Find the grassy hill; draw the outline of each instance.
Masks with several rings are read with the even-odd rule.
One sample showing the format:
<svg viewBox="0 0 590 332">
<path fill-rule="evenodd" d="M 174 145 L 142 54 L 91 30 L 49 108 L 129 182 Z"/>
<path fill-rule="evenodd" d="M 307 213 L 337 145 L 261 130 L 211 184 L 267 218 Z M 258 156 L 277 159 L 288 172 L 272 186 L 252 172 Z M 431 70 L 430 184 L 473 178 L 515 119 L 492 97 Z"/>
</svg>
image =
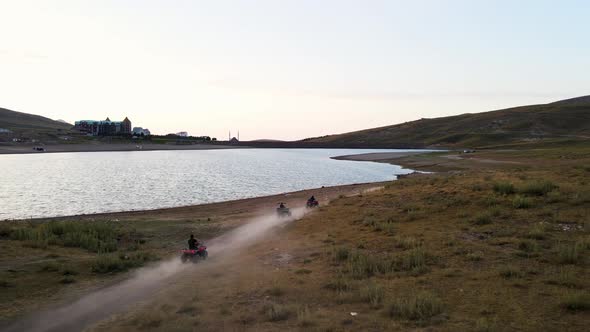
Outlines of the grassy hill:
<svg viewBox="0 0 590 332">
<path fill-rule="evenodd" d="M 396 125 L 364 130 L 348 133 L 307 139 L 302 142 L 314 144 L 331 145 L 335 147 L 380 147 L 387 148 L 422 147 L 482 147 L 586 139 L 590 139 L 590 95 L 547 104 L 526 106 L 473 114 L 465 114 L 454 116 L 419 120 Z"/>
<path fill-rule="evenodd" d="M 57 121 L 44 117 L 36 115 L 13 111 L 8 109 L 0 108 L 0 128 L 11 130 L 11 137 L 34 138 L 43 138 L 50 137 L 66 133 L 72 128 L 72 125 L 61 121 Z"/>
</svg>

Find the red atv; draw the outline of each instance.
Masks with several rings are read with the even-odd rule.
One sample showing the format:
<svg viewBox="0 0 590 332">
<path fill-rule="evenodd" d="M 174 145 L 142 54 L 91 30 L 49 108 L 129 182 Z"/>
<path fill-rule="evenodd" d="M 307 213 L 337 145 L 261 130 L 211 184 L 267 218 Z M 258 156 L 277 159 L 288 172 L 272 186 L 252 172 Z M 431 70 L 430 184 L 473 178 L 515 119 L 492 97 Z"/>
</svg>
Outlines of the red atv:
<svg viewBox="0 0 590 332">
<path fill-rule="evenodd" d="M 319 207 L 319 202 L 316 200 L 308 200 L 306 204 L 306 207 L 309 209 Z"/>
<path fill-rule="evenodd" d="M 190 262 L 197 263 L 202 260 L 206 260 L 208 256 L 207 247 L 203 244 L 202 244 L 196 249 L 185 249 L 181 250 L 181 261 L 184 263 Z"/>
</svg>

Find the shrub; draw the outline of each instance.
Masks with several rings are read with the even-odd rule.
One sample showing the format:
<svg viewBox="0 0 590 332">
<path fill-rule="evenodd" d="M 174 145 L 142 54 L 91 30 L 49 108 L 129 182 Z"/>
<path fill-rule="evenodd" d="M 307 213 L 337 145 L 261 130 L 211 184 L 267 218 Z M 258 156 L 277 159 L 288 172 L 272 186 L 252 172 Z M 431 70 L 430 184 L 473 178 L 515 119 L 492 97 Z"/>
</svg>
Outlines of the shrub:
<svg viewBox="0 0 590 332">
<path fill-rule="evenodd" d="M 349 270 L 354 278 L 360 279 L 373 276 L 382 270 L 381 264 L 379 260 L 373 256 L 367 255 L 359 251 L 356 251 L 351 254 L 348 261 L 349 265 Z"/>
<path fill-rule="evenodd" d="M 297 321 L 299 326 L 304 327 L 309 327 L 314 325 L 314 323 L 311 311 L 310 312 L 309 307 L 305 306 L 297 311 Z"/>
<path fill-rule="evenodd" d="M 127 271 L 131 268 L 136 268 L 145 265 L 147 262 L 156 260 L 157 258 L 149 253 L 139 252 L 132 255 L 120 255 L 118 256 L 110 254 L 103 254 L 99 255 L 96 261 L 92 265 L 92 271 L 96 273 L 115 273 Z"/>
<path fill-rule="evenodd" d="M 388 235 L 394 235 L 395 233 L 395 227 L 393 223 L 383 222 L 376 222 L 374 226 L 374 230 L 379 232 L 383 232 Z"/>
<path fill-rule="evenodd" d="M 562 306 L 571 311 L 581 311 L 590 310 L 590 294 L 586 293 L 576 292 L 578 293 L 573 293 L 566 296 L 561 302 Z"/>
<path fill-rule="evenodd" d="M 537 242 L 529 240 L 524 240 L 520 242 L 518 248 L 523 251 L 527 253 L 533 253 L 538 251 L 539 250 L 539 246 L 537 243 Z"/>
<path fill-rule="evenodd" d="M 415 248 L 421 246 L 421 242 L 419 240 L 414 237 L 399 237 L 399 236 L 394 239 L 397 248 L 410 249 Z"/>
<path fill-rule="evenodd" d="M 579 262 L 580 258 L 581 245 L 578 243 L 573 243 L 569 244 L 560 244 L 558 247 L 558 259 L 561 264 L 575 264 Z"/>
<path fill-rule="evenodd" d="M 407 271 L 412 271 L 417 273 L 421 273 L 427 271 L 427 253 L 421 248 L 416 248 L 409 251 L 396 261 L 396 268 L 400 270 Z"/>
<path fill-rule="evenodd" d="M 8 288 L 13 287 L 13 284 L 10 282 L 6 280 L 0 280 L 0 288 Z"/>
<path fill-rule="evenodd" d="M 54 262 L 50 262 L 42 265 L 39 270 L 41 272 L 55 272 L 60 270 L 60 266 L 56 263 Z"/>
<path fill-rule="evenodd" d="M 467 259 L 471 261 L 481 261 L 483 258 L 483 253 L 479 251 L 477 252 L 471 252 L 466 255 Z"/>
<path fill-rule="evenodd" d="M 337 277 L 332 281 L 328 282 L 324 287 L 328 289 L 340 292 L 353 290 L 352 289 L 353 287 L 350 281 L 347 280 L 342 276 L 341 275 Z"/>
<path fill-rule="evenodd" d="M 499 275 L 506 279 L 515 278 L 520 278 L 524 276 L 523 272 L 517 268 L 512 266 L 506 266 L 501 269 L 500 270 Z"/>
<path fill-rule="evenodd" d="M 333 250 L 333 256 L 336 261 L 344 261 L 348 259 L 350 254 L 350 249 L 346 247 L 339 247 Z"/>
<path fill-rule="evenodd" d="M 536 224 L 531 228 L 527 234 L 527 237 L 530 238 L 540 240 L 546 239 L 547 235 L 546 231 L 547 227 L 546 225 L 542 223 L 537 223 L 539 224 Z"/>
<path fill-rule="evenodd" d="M 387 311 L 390 317 L 395 318 L 400 318 L 410 320 L 418 320 L 422 321 L 427 320 L 443 312 L 443 305 L 440 299 L 428 292 L 420 292 L 420 293 L 396 299 L 388 305 Z"/>
<path fill-rule="evenodd" d="M 284 291 L 280 286 L 276 285 L 275 285 L 268 290 L 268 294 L 272 296 L 280 296 L 284 295 Z"/>
<path fill-rule="evenodd" d="M 578 281 L 575 274 L 571 269 L 564 268 L 563 267 L 555 277 L 548 281 L 548 283 L 552 284 L 559 285 L 571 288 L 575 288 L 580 287 L 580 283 Z"/>
<path fill-rule="evenodd" d="M 538 180 L 536 181 L 528 182 L 523 185 L 519 190 L 519 192 L 526 195 L 537 196 L 542 196 L 554 190 L 558 187 L 550 181 L 544 180 Z"/>
<path fill-rule="evenodd" d="M 11 233 L 11 238 L 15 240 L 24 241 L 28 242 L 32 247 L 45 248 L 49 245 L 59 245 L 67 247 L 73 247 L 82 248 L 94 252 L 112 252 L 117 250 L 117 234 L 114 227 L 110 224 L 94 222 L 53 221 L 32 226 L 24 226 L 14 229 Z"/>
<path fill-rule="evenodd" d="M 509 182 L 495 182 L 493 186 L 493 190 L 498 193 L 504 195 L 509 195 L 514 193 L 515 189 L 513 184 Z"/>
<path fill-rule="evenodd" d="M 287 320 L 291 314 L 290 310 L 285 306 L 283 305 L 275 304 L 271 304 L 266 306 L 265 311 L 266 316 L 269 321 L 274 322 L 285 320 Z"/>
<path fill-rule="evenodd" d="M 492 221 L 490 214 L 486 212 L 485 212 L 478 214 L 472 221 L 473 224 L 479 225 L 483 225 L 490 224 Z"/>
<path fill-rule="evenodd" d="M 512 204 L 514 208 L 521 209 L 526 209 L 531 207 L 533 205 L 532 204 L 529 198 L 522 196 L 517 196 L 512 200 Z"/>
<path fill-rule="evenodd" d="M 60 283 L 64 284 L 68 284 L 75 283 L 76 281 L 73 277 L 69 276 L 68 276 L 64 277 L 64 278 L 60 280 Z"/>
<path fill-rule="evenodd" d="M 475 331 L 478 332 L 492 332 L 497 330 L 496 325 L 496 320 L 491 320 L 484 317 L 477 320 L 476 323 Z"/>
<path fill-rule="evenodd" d="M 372 308 L 379 308 L 384 298 L 384 292 L 383 288 L 374 282 L 370 282 L 359 290 L 359 296 L 362 301 L 366 303 L 369 303 Z"/>
</svg>

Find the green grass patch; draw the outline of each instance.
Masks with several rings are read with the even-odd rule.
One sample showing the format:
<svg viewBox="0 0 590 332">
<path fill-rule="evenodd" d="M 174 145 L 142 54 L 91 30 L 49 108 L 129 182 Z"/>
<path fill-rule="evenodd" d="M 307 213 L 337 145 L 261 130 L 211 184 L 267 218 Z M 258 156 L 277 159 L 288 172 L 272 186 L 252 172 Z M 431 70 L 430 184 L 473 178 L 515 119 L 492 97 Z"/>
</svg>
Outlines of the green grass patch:
<svg viewBox="0 0 590 332">
<path fill-rule="evenodd" d="M 524 272 L 517 268 L 518 267 L 510 266 L 505 266 L 499 270 L 499 275 L 504 278 L 506 279 L 517 278 L 521 278 L 524 276 Z"/>
<path fill-rule="evenodd" d="M 532 201 L 528 198 L 523 196 L 517 195 L 519 196 L 514 197 L 512 201 L 512 206 L 517 209 L 527 209 L 531 207 L 532 207 Z"/>
<path fill-rule="evenodd" d="M 387 312 L 390 317 L 416 321 L 425 321 L 433 317 L 442 313 L 444 308 L 442 301 L 439 298 L 428 292 L 419 292 L 419 293 L 408 296 L 397 298 L 387 305 Z"/>
<path fill-rule="evenodd" d="M 346 247 L 336 247 L 338 248 L 334 248 L 332 254 L 333 258 L 337 261 L 345 261 L 349 258 L 350 254 L 350 249 Z"/>
<path fill-rule="evenodd" d="M 548 194 L 559 187 L 550 181 L 546 180 L 537 180 L 535 181 L 527 182 L 522 185 L 517 191 L 525 195 L 536 196 L 542 196 Z"/>
<path fill-rule="evenodd" d="M 509 182 L 503 181 L 499 182 L 495 182 L 493 185 L 493 191 L 502 195 L 509 195 L 515 193 L 515 188 L 513 184 Z"/>
<path fill-rule="evenodd" d="M 10 237 L 14 240 L 23 241 L 28 243 L 31 247 L 38 248 L 46 248 L 50 245 L 81 248 L 93 252 L 99 252 L 103 253 L 117 251 L 117 233 L 115 227 L 109 223 L 89 222 L 54 221 L 35 225 L 20 226 L 10 230 Z"/>
<path fill-rule="evenodd" d="M 419 240 L 414 237 L 406 237 L 398 236 L 394 238 L 395 245 L 397 248 L 408 249 L 412 249 L 418 247 L 420 247 L 422 244 Z"/>
<path fill-rule="evenodd" d="M 565 308 L 570 311 L 586 311 L 590 310 L 590 294 L 581 291 L 579 292 L 569 294 L 562 300 L 561 305 Z"/>
<path fill-rule="evenodd" d="M 132 268 L 140 267 L 149 262 L 157 260 L 158 258 L 149 253 L 144 252 L 140 252 L 129 255 L 119 254 L 121 255 L 107 254 L 101 254 L 92 265 L 92 272 L 101 274 L 110 273 L 115 273 L 124 272 Z"/>
<path fill-rule="evenodd" d="M 581 251 L 584 249 L 580 243 L 561 243 L 558 247 L 558 260 L 560 264 L 578 264 L 581 260 Z"/>
<path fill-rule="evenodd" d="M 492 222 L 492 218 L 489 212 L 482 212 L 475 216 L 473 220 L 471 222 L 476 225 L 484 225 L 489 224 Z"/>
<path fill-rule="evenodd" d="M 370 282 L 363 286 L 359 290 L 359 298 L 364 302 L 369 304 L 373 308 L 377 308 L 381 307 L 385 294 L 383 287 L 374 282 Z"/>
<path fill-rule="evenodd" d="M 529 230 L 526 236 L 529 238 L 539 240 L 543 240 L 547 238 L 548 237 L 547 230 L 547 225 L 543 223 L 537 223 Z"/>
</svg>

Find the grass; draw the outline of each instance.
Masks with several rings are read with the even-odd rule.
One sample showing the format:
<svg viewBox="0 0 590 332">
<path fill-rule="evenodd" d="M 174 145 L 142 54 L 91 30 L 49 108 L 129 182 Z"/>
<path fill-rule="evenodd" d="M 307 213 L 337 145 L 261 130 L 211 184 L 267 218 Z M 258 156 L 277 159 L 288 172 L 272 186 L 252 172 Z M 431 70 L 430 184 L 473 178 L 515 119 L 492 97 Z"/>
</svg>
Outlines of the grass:
<svg viewBox="0 0 590 332">
<path fill-rule="evenodd" d="M 132 268 L 135 268 L 143 266 L 148 262 L 157 260 L 158 258 L 148 253 L 134 253 L 130 255 L 120 255 L 106 254 L 100 255 L 92 265 L 92 272 L 99 273 L 99 274 L 124 272 Z"/>
<path fill-rule="evenodd" d="M 460 173 L 410 177 L 388 184 L 388 188 L 351 199 L 338 200 L 261 240 L 253 249 L 240 252 L 238 259 L 207 265 L 212 270 L 203 273 L 212 277 L 178 284 L 172 292 L 163 291 L 158 299 L 173 307 L 169 310 L 135 308 L 132 313 L 122 313 L 104 325 L 105 330 L 139 330 L 144 322 L 151 322 L 149 313 L 161 312 L 154 324 L 161 330 L 309 330 L 314 331 L 366 330 L 519 331 L 561 330 L 565 326 L 572 331 L 585 330 L 588 318 L 587 297 L 590 281 L 586 276 L 588 267 L 589 233 L 581 225 L 590 221 L 584 196 L 587 173 L 571 166 L 577 164 L 590 164 L 590 146 L 585 153 L 561 149 L 557 151 L 513 151 L 507 152 L 479 151 L 471 156 L 497 160 L 494 156 L 518 156 L 535 153 L 530 159 L 516 159 L 519 170 L 510 164 L 477 163 L 479 170 L 465 170 Z M 45 262 L 18 265 L 10 262 L 17 272 L 0 271 L 0 277 L 8 286 L 0 284 L 3 302 L 0 313 L 4 318 L 14 306 L 44 298 L 46 293 L 58 294 L 91 285 L 93 280 L 119 279 L 114 272 L 90 273 L 99 254 L 83 249 L 52 244 L 42 250 L 31 248 L 26 241 L 11 240 L 12 224 L 1 232 L 0 246 L 17 248 L 2 257 L 8 261 L 22 251 L 28 257 L 37 257 Z M 150 224 L 132 223 L 139 233 L 149 234 L 137 252 L 175 253 L 177 243 L 169 244 L 199 223 L 186 223 L 185 220 L 205 220 L 210 214 L 182 217 L 182 223 L 169 222 L 166 213 L 141 216 L 150 220 Z M 208 308 L 196 317 L 177 313 L 178 304 L 193 303 L 206 298 Z M 542 195 L 523 188 L 537 179 L 545 179 L 560 186 Z M 115 271 L 125 268 L 120 252 L 127 252 L 127 245 L 119 243 L 117 252 L 101 254 L 115 260 Z M 271 264 L 277 249 L 293 256 L 286 267 Z M 506 194 L 491 189 L 497 180 L 513 184 L 514 193 Z M 373 231 L 378 222 L 395 225 L 395 236 Z M 525 197 L 531 204 L 531 208 L 515 209 L 512 204 L 515 197 Z M 51 263 L 58 265 L 58 271 L 38 272 L 42 265 Z M 472 224 L 482 214 L 492 221 L 481 226 Z M 234 224 L 235 218 L 216 214 L 214 219 Z M 73 285 L 61 284 L 61 280 L 69 276 L 76 281 Z M 418 213 L 412 222 L 405 222 L 412 213 Z M 63 274 L 72 268 L 78 275 Z M 304 268 L 313 273 L 295 274 Z M 81 255 L 77 261 L 71 255 Z"/>
<path fill-rule="evenodd" d="M 361 251 L 355 251 L 349 256 L 348 263 L 349 270 L 352 276 L 357 279 L 362 279 L 370 277 L 375 275 L 383 270 L 383 264 L 379 259 L 374 256 L 366 254 Z"/>
<path fill-rule="evenodd" d="M 517 209 L 527 209 L 532 207 L 532 202 L 528 197 L 518 195 L 514 197 L 512 201 L 512 206 Z"/>
<path fill-rule="evenodd" d="M 571 269 L 565 267 L 560 269 L 558 273 L 547 282 L 550 284 L 558 285 L 570 288 L 580 288 L 581 284 L 577 277 L 575 272 Z"/>
<path fill-rule="evenodd" d="M 350 291 L 354 288 L 352 282 L 347 279 L 342 275 L 338 275 L 338 276 L 324 285 L 324 288 L 339 292 L 343 292 Z"/>
<path fill-rule="evenodd" d="M 559 263 L 564 264 L 578 264 L 581 260 L 581 252 L 583 249 L 580 243 L 561 243 L 558 247 L 558 259 Z"/>
<path fill-rule="evenodd" d="M 345 261 L 349 258 L 350 254 L 350 249 L 346 247 L 338 247 L 334 249 L 333 250 L 333 256 L 336 261 Z"/>
<path fill-rule="evenodd" d="M 494 192 L 495 192 L 502 195 L 510 195 L 514 193 L 515 193 L 515 189 L 514 185 L 510 182 L 502 181 L 498 182 L 494 182 L 493 187 Z"/>
<path fill-rule="evenodd" d="M 315 325 L 315 323 L 313 319 L 313 316 L 308 306 L 304 306 L 297 311 L 297 323 L 300 327 L 307 328 L 308 328 Z"/>
<path fill-rule="evenodd" d="M 529 238 L 538 240 L 542 240 L 546 239 L 548 235 L 547 232 L 547 225 L 543 223 L 537 223 L 529 230 L 526 236 Z"/>
<path fill-rule="evenodd" d="M 395 235 L 395 226 L 393 223 L 389 222 L 376 222 L 374 225 L 374 230 L 380 232 L 382 232 L 390 236 Z"/>
<path fill-rule="evenodd" d="M 359 298 L 364 302 L 369 304 L 371 308 L 379 308 L 384 300 L 385 294 L 383 287 L 378 284 L 374 282 L 370 282 L 360 288 L 359 293 Z"/>
<path fill-rule="evenodd" d="M 525 195 L 534 196 L 542 196 L 546 195 L 559 187 L 552 182 L 547 180 L 535 180 L 537 181 L 532 181 L 524 183 L 520 188 L 519 186 L 518 192 Z"/>
<path fill-rule="evenodd" d="M 265 307 L 265 314 L 268 321 L 273 322 L 283 321 L 288 319 L 292 314 L 292 312 L 287 306 L 279 304 L 270 304 Z"/>
<path fill-rule="evenodd" d="M 85 222 L 61 221 L 55 221 L 36 225 L 20 226 L 16 227 L 10 230 L 10 239 L 27 242 L 31 246 L 35 248 L 46 248 L 51 245 L 80 248 L 93 252 L 99 252 L 103 253 L 117 251 L 117 232 L 114 226 L 107 223 Z"/>
<path fill-rule="evenodd" d="M 442 302 L 439 298 L 428 292 L 421 292 L 407 296 L 397 298 L 388 304 L 387 311 L 390 317 L 418 321 L 426 321 L 437 315 L 441 314 L 444 310 L 444 306 Z"/>
<path fill-rule="evenodd" d="M 480 225 L 486 225 L 491 223 L 492 221 L 491 214 L 488 212 L 482 212 L 475 216 L 475 217 L 472 221 L 473 224 Z"/>
<path fill-rule="evenodd" d="M 403 271 L 411 271 L 417 273 L 423 273 L 427 271 L 427 261 L 428 255 L 424 249 L 420 248 L 415 248 L 407 252 L 398 259 L 395 264 L 396 268 Z"/>
<path fill-rule="evenodd" d="M 272 287 L 267 291 L 269 295 L 277 297 L 283 296 L 285 293 L 284 289 L 279 286 L 279 285 L 275 285 Z"/>
<path fill-rule="evenodd" d="M 561 305 L 565 308 L 570 311 L 586 311 L 590 310 L 590 294 L 580 291 L 578 292 L 568 294 L 562 301 Z"/>
<path fill-rule="evenodd" d="M 522 270 L 514 266 L 507 266 L 500 268 L 499 273 L 500 276 L 506 279 L 517 278 L 521 278 L 525 275 L 524 274 Z"/>
<path fill-rule="evenodd" d="M 421 242 L 417 239 L 414 237 L 408 236 L 402 237 L 404 236 L 398 236 L 393 239 L 397 248 L 408 249 L 412 249 L 421 246 Z"/>
</svg>

